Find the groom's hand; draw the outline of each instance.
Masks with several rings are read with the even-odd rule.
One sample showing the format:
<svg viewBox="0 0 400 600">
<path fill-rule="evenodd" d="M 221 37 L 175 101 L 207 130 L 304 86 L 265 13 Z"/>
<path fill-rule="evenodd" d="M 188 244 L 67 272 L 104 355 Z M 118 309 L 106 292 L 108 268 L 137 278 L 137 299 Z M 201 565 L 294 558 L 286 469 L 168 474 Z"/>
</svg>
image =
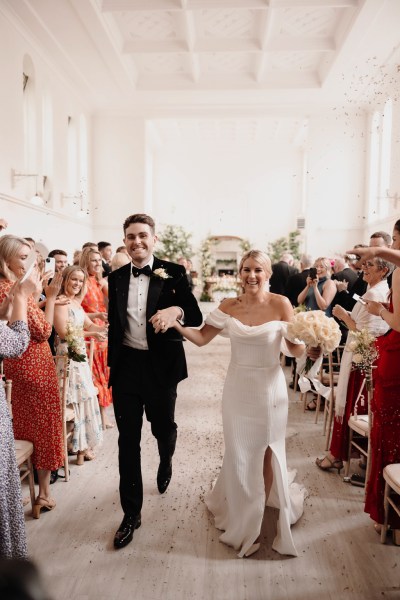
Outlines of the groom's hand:
<svg viewBox="0 0 400 600">
<path fill-rule="evenodd" d="M 157 313 L 150 318 L 149 321 L 153 326 L 156 333 L 165 333 L 169 328 L 174 327 L 175 323 L 182 315 L 182 309 L 176 306 L 171 307 L 167 308 L 157 311 Z"/>
</svg>

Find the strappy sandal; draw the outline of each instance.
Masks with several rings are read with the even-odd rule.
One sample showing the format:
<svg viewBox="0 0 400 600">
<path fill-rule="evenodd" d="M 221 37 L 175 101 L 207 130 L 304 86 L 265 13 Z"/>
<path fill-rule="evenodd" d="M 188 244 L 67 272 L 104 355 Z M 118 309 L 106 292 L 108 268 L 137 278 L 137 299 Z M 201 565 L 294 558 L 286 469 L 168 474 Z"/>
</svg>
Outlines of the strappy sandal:
<svg viewBox="0 0 400 600">
<path fill-rule="evenodd" d="M 315 463 L 321 470 L 326 471 L 330 471 L 331 469 L 335 469 L 337 470 L 339 475 L 344 465 L 343 464 L 342 460 L 338 459 L 334 459 L 333 461 L 327 456 L 326 456 L 321 459 L 319 458 L 316 459 Z M 325 465 L 321 464 L 325 461 L 329 462 L 328 463 L 328 465 Z"/>
</svg>

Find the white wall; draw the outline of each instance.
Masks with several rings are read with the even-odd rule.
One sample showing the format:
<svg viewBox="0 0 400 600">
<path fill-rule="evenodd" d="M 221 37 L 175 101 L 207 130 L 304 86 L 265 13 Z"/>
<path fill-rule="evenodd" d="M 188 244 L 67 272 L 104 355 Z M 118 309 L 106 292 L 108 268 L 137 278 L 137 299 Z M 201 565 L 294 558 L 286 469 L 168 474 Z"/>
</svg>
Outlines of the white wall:
<svg viewBox="0 0 400 600">
<path fill-rule="evenodd" d="M 9 221 L 8 233 L 29 236 L 41 241 L 50 249 L 60 247 L 68 251 L 70 259 L 74 249 L 93 237 L 91 217 L 87 217 L 80 221 L 76 221 L 75 216 L 79 206 L 79 201 L 74 205 L 70 202 L 66 208 L 61 202 L 61 193 L 79 192 L 79 180 L 75 190 L 69 190 L 67 182 L 67 124 L 69 115 L 78 122 L 81 115 L 85 116 L 90 129 L 90 113 L 70 87 L 38 51 L 35 44 L 10 22 L 0 14 L 0 73 L 3 84 L 0 88 L 0 215 Z M 36 154 L 32 168 L 32 172 L 48 176 L 47 193 L 47 211 L 35 208 L 28 200 L 35 192 L 35 178 L 22 178 L 13 182 L 11 175 L 12 168 L 21 173 L 27 172 L 24 154 L 23 108 L 23 96 L 22 81 L 24 55 L 29 55 L 34 67 L 34 101 L 36 116 Z M 45 95 L 52 109 L 52 159 L 44 166 L 43 149 L 43 104 Z M 41 177 L 38 182 L 41 188 Z M 50 165 L 53 171 L 48 171 Z"/>
</svg>

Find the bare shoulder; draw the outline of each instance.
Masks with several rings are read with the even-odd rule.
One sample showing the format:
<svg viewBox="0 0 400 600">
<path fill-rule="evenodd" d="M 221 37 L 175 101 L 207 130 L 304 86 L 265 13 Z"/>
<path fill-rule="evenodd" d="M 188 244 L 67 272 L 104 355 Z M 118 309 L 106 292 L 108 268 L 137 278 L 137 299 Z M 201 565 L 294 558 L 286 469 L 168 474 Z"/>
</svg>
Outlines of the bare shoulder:
<svg viewBox="0 0 400 600">
<path fill-rule="evenodd" d="M 284 321 L 290 320 L 293 315 L 293 308 L 288 298 L 285 296 L 278 294 L 270 293 L 270 301 L 271 305 L 276 313 L 280 315 L 280 319 Z"/>
<path fill-rule="evenodd" d="M 218 308 L 223 312 L 230 314 L 239 306 L 240 306 L 240 300 L 237 298 L 225 298 L 220 304 Z"/>
</svg>

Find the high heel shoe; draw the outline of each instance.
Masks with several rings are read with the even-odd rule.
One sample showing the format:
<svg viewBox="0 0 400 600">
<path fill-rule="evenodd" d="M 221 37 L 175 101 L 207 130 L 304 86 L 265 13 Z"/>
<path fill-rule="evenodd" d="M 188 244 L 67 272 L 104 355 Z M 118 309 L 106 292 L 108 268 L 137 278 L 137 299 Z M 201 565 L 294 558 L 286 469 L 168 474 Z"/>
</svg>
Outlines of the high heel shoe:
<svg viewBox="0 0 400 600">
<path fill-rule="evenodd" d="M 247 551 L 244 555 L 245 557 L 249 557 L 255 553 L 260 549 L 260 543 L 258 542 L 256 543 L 254 543 Z"/>
<path fill-rule="evenodd" d="M 42 510 L 49 511 L 53 510 L 55 508 L 56 504 L 55 500 L 51 498 L 48 499 L 38 496 L 33 506 L 32 513 L 32 517 L 36 519 L 40 519 L 40 513 Z"/>
<path fill-rule="evenodd" d="M 334 459 L 333 461 L 327 456 L 321 459 L 319 458 L 316 459 L 315 463 L 321 470 L 325 471 L 329 471 L 332 469 L 337 469 L 338 473 L 339 474 L 344 465 L 343 464 L 342 460 L 338 459 Z M 323 461 L 327 461 L 329 465 L 322 465 Z"/>
<path fill-rule="evenodd" d="M 78 452 L 77 457 L 76 463 L 78 466 L 82 466 L 84 463 L 85 457 L 85 453 L 83 452 Z"/>
</svg>

